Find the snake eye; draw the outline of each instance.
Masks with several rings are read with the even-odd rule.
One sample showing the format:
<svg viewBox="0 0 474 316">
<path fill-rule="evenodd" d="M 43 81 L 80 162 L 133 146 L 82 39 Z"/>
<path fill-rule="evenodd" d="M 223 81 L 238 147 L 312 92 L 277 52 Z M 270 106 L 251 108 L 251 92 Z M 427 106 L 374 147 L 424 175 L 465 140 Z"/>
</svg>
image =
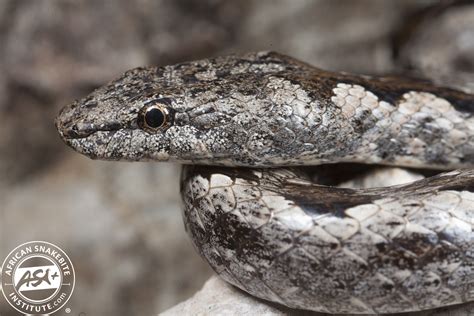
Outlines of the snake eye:
<svg viewBox="0 0 474 316">
<path fill-rule="evenodd" d="M 156 103 L 154 104 L 145 106 L 140 110 L 138 118 L 138 125 L 143 129 L 147 131 L 154 132 L 169 126 L 170 117 L 169 116 L 169 111 L 165 105 L 160 103 Z"/>
</svg>

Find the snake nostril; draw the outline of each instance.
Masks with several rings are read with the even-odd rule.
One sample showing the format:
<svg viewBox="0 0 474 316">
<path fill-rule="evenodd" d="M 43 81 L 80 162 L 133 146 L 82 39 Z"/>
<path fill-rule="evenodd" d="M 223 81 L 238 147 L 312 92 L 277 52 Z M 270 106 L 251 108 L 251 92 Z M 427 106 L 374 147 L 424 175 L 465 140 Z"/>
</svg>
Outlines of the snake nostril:
<svg viewBox="0 0 474 316">
<path fill-rule="evenodd" d="M 91 101 L 84 103 L 84 107 L 89 108 L 94 108 L 98 106 L 98 103 L 95 101 Z"/>
<path fill-rule="evenodd" d="M 63 135 L 69 138 L 76 138 L 80 137 L 80 134 L 78 132 L 77 125 L 72 125 L 71 127 L 67 127 L 63 129 Z"/>
<path fill-rule="evenodd" d="M 88 136 L 93 133 L 97 130 L 95 124 L 91 123 L 79 122 L 77 123 L 72 125 L 70 129 L 71 133 L 74 134 L 76 138 L 84 137 Z"/>
<path fill-rule="evenodd" d="M 78 131 L 77 125 L 69 121 L 63 121 L 57 120 L 57 125 L 56 123 L 57 128 L 60 132 L 61 135 L 66 138 L 76 138 L 80 137 L 80 133 Z"/>
<path fill-rule="evenodd" d="M 62 121 L 58 120 L 56 125 L 62 136 L 66 138 L 81 138 L 86 137 L 96 131 L 95 125 L 91 123 L 85 123 L 81 122 L 77 123 L 73 123 L 72 121 Z"/>
<path fill-rule="evenodd" d="M 58 115 L 55 123 L 56 127 L 64 139 L 65 138 L 81 138 L 86 137 L 95 131 L 94 124 L 81 122 L 80 114 L 78 116 L 78 107 L 80 106 L 80 102 L 76 101 L 68 105 L 63 108 Z"/>
</svg>

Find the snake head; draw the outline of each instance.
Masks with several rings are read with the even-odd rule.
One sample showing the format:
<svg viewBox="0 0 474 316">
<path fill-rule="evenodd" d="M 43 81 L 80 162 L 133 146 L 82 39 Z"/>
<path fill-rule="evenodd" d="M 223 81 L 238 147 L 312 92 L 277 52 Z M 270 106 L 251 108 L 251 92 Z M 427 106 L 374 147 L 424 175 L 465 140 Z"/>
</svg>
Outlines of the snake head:
<svg viewBox="0 0 474 316">
<path fill-rule="evenodd" d="M 281 164 L 282 154 L 291 146 L 291 151 L 304 149 L 304 146 L 293 144 L 295 136 L 291 129 L 291 117 L 295 107 L 300 108 L 310 101 L 299 84 L 291 84 L 291 77 L 308 71 L 308 66 L 289 57 L 275 53 L 264 52 L 237 56 L 221 57 L 161 67 L 138 68 L 128 71 L 119 78 L 96 90 L 86 97 L 63 108 L 56 120 L 56 125 L 63 140 L 75 150 L 93 159 L 120 160 L 156 160 L 228 165 L 262 165 L 261 161 L 269 161 L 268 156 L 277 157 Z M 306 99 L 289 106 L 288 101 L 294 94 Z"/>
</svg>

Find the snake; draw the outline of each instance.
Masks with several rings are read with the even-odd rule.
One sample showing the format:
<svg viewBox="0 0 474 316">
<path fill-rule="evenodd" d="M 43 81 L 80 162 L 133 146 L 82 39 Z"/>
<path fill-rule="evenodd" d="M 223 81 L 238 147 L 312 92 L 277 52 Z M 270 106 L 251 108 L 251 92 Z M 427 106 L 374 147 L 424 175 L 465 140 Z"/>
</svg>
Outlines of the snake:
<svg viewBox="0 0 474 316">
<path fill-rule="evenodd" d="M 95 90 L 91 94 L 64 107 L 56 118 L 56 126 L 63 141 L 78 152 L 93 159 L 135 161 L 168 161 L 182 164 L 181 187 L 185 228 L 198 252 L 221 278 L 255 297 L 292 308 L 330 313 L 376 314 L 418 311 L 474 301 L 474 94 L 434 84 L 429 81 L 397 76 L 378 77 L 323 70 L 288 56 L 274 52 L 257 52 L 223 56 L 165 66 L 145 67 L 129 70 L 119 78 Z M 434 175 L 411 183 L 377 188 L 343 188 L 316 183 L 315 170 L 334 170 L 347 163 L 394 166 L 437 170 Z"/>
</svg>

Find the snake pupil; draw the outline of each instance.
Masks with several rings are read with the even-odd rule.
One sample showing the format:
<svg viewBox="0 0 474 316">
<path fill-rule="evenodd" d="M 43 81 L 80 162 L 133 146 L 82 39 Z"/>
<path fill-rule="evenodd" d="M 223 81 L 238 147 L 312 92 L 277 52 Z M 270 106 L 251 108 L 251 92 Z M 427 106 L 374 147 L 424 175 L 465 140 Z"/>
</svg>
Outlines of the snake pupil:
<svg viewBox="0 0 474 316">
<path fill-rule="evenodd" d="M 148 109 L 145 114 L 145 122 L 149 127 L 154 128 L 158 128 L 162 126 L 164 124 L 165 120 L 165 115 L 162 110 L 156 107 L 151 107 L 153 108 Z"/>
</svg>

